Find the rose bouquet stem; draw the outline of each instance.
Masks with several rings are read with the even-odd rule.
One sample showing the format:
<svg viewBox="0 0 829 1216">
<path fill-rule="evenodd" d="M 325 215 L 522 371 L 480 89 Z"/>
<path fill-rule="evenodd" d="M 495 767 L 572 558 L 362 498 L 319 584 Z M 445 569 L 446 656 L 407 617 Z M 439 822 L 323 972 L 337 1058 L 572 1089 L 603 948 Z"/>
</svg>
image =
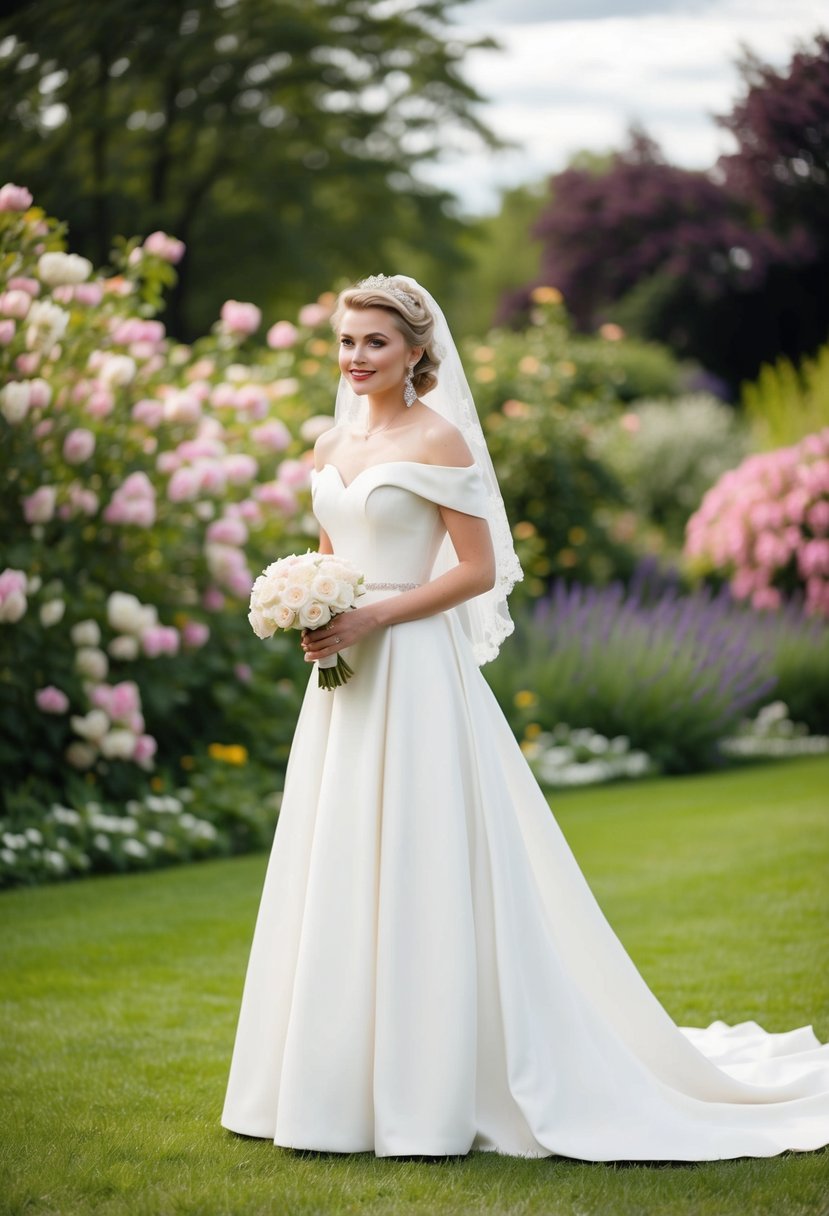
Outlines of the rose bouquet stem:
<svg viewBox="0 0 829 1216">
<path fill-rule="evenodd" d="M 340 652 L 325 659 L 318 661 L 318 685 L 321 689 L 332 690 L 345 684 L 353 675 L 353 670 Z"/>
</svg>

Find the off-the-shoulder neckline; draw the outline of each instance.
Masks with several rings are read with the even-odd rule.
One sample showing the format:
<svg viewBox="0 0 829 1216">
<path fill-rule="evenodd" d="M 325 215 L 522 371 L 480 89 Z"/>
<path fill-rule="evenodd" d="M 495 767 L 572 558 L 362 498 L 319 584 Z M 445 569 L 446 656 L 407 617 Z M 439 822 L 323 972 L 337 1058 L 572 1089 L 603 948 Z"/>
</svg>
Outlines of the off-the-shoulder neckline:
<svg viewBox="0 0 829 1216">
<path fill-rule="evenodd" d="M 447 466 L 410 460 L 393 460 L 374 463 L 363 468 L 350 481 L 346 483 L 339 468 L 331 462 L 326 462 L 321 470 L 312 469 L 312 475 L 321 473 L 327 468 L 332 469 L 338 477 L 344 489 L 348 489 L 356 483 L 361 477 L 375 469 L 396 466 L 407 466 L 444 471 L 466 472 L 476 467 L 476 461 L 466 466 Z"/>
</svg>

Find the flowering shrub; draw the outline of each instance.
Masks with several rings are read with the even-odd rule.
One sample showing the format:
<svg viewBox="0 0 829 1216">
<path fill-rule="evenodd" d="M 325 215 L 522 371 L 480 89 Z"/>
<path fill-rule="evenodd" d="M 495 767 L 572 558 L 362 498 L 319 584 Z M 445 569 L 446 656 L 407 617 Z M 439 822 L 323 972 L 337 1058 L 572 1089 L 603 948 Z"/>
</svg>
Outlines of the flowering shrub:
<svg viewBox="0 0 829 1216">
<path fill-rule="evenodd" d="M 686 596 L 669 586 L 652 596 L 640 578 L 626 591 L 618 582 L 600 589 L 557 581 L 550 595 L 518 619 L 516 635 L 503 656 L 484 670 L 520 738 L 529 727 L 542 730 L 560 722 L 592 729 L 610 738 L 623 735 L 665 772 L 700 770 L 720 761 L 719 741 L 735 732 L 739 723 L 775 689 L 788 698 L 791 686 L 808 688 L 808 662 L 815 664 L 813 712 L 810 718 L 798 709 L 797 716 L 820 730 L 819 714 L 825 711 L 829 632 L 820 622 L 811 622 L 795 610 L 761 615 L 732 601 L 726 587 L 716 594 L 703 589 Z M 787 669 L 785 680 L 778 679 L 777 668 Z"/>
<path fill-rule="evenodd" d="M 538 781 L 549 788 L 562 788 L 599 784 L 620 779 L 635 779 L 650 775 L 657 770 L 647 753 L 630 748 L 630 741 L 624 735 L 610 739 L 589 728 L 573 729 L 559 722 L 551 731 L 542 731 L 537 723 L 531 723 L 525 733 L 522 749 Z"/>
<path fill-rule="evenodd" d="M 725 472 L 736 465 L 748 453 L 747 437 L 733 409 L 708 394 L 699 393 L 670 400 L 639 400 L 598 432 L 596 439 L 597 450 L 603 461 L 625 487 L 631 506 L 644 517 L 664 529 L 673 544 L 681 546 L 687 521 L 710 486 Z"/>
<path fill-rule="evenodd" d="M 806 724 L 794 722 L 790 717 L 788 707 L 783 701 L 774 701 L 764 706 L 753 719 L 747 719 L 742 722 L 734 735 L 722 740 L 720 748 L 728 757 L 754 758 L 771 758 L 823 754 L 829 752 L 829 735 L 811 735 Z"/>
<path fill-rule="evenodd" d="M 317 378 L 314 400 L 333 395 L 334 365 L 319 363 L 320 341 L 309 327 L 327 316 L 332 300 L 323 299 L 297 328 L 286 320 L 270 330 L 268 347 L 248 350 L 247 343 L 262 321 L 256 306 L 228 300 L 211 334 L 188 348 L 172 341 L 155 314 L 184 246 L 163 232 L 123 243 L 115 273 L 96 272 L 87 260 L 65 251 L 61 226 L 33 206 L 28 190 L 9 186 L 0 191 L 0 452 L 4 560 L 0 569 L 0 753 L 5 793 L 26 780 L 60 801 L 69 773 L 87 773 L 103 798 L 139 796 L 155 766 L 175 765 L 197 738 L 221 737 L 230 718 L 237 738 L 240 702 L 275 714 L 263 732 L 260 718 L 248 742 L 272 763 L 285 757 L 279 714 L 294 700 L 292 676 L 302 669 L 299 649 L 275 643 L 259 654 L 244 618 L 253 572 L 286 549 L 313 544 L 313 522 L 308 512 L 309 445 L 329 420 L 312 417 L 295 372 Z M 263 677 L 258 691 L 250 688 L 254 660 Z"/>
<path fill-rule="evenodd" d="M 726 474 L 707 492 L 698 510 L 688 522 L 685 551 L 701 571 L 728 574 L 733 595 L 759 609 L 778 608 L 788 594 L 804 590 L 806 613 L 829 619 L 829 427 L 792 446 L 752 456 Z"/>
</svg>

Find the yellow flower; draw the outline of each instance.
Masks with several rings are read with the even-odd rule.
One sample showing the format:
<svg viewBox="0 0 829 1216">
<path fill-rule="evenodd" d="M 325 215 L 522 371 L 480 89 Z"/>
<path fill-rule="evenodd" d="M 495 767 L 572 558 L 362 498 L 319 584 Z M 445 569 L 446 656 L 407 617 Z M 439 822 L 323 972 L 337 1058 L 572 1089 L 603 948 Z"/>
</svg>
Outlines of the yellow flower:
<svg viewBox="0 0 829 1216">
<path fill-rule="evenodd" d="M 479 362 L 491 362 L 495 354 L 493 348 L 483 345 L 476 348 L 474 352 L 474 358 Z"/>
<path fill-rule="evenodd" d="M 538 701 L 537 694 L 530 690 L 519 690 L 514 697 L 514 703 L 517 708 L 522 709 L 534 707 Z"/>
<path fill-rule="evenodd" d="M 535 740 L 541 732 L 541 725 L 536 722 L 531 722 L 525 727 L 524 736 L 526 740 L 531 741 Z"/>
<path fill-rule="evenodd" d="M 208 748 L 208 753 L 212 759 L 225 763 L 238 766 L 246 764 L 248 759 L 248 752 L 244 746 L 236 744 L 226 745 L 219 743 L 211 743 Z"/>
<path fill-rule="evenodd" d="M 151 788 L 156 792 L 161 791 L 164 787 L 164 782 L 162 778 L 158 776 L 153 776 L 150 781 Z"/>
<path fill-rule="evenodd" d="M 571 567 L 577 564 L 578 557 L 574 550 L 570 548 L 562 548 L 557 555 L 557 559 L 560 565 L 566 567 Z"/>
<path fill-rule="evenodd" d="M 521 521 L 513 527 L 513 535 L 516 540 L 525 540 L 530 539 L 536 535 L 536 527 L 529 521 Z"/>
<path fill-rule="evenodd" d="M 308 376 L 314 376 L 320 369 L 320 365 L 318 361 L 314 359 L 305 359 L 299 364 L 299 369 L 302 374 Z"/>
<path fill-rule="evenodd" d="M 308 349 L 311 354 L 318 356 L 326 356 L 329 352 L 331 348 L 331 344 L 326 339 L 316 338 L 308 343 Z"/>
<path fill-rule="evenodd" d="M 532 355 L 527 355 L 520 360 L 518 365 L 519 369 L 522 373 L 533 375 L 539 371 L 541 365 L 538 359 Z"/>
<path fill-rule="evenodd" d="M 562 303 L 563 299 L 562 293 L 556 288 L 551 286 L 540 286 L 531 291 L 531 298 L 534 303 L 543 304 L 558 304 Z"/>
<path fill-rule="evenodd" d="M 482 383 L 490 382 L 496 379 L 496 370 L 490 366 L 483 366 L 476 369 L 474 373 L 475 379 Z"/>
</svg>

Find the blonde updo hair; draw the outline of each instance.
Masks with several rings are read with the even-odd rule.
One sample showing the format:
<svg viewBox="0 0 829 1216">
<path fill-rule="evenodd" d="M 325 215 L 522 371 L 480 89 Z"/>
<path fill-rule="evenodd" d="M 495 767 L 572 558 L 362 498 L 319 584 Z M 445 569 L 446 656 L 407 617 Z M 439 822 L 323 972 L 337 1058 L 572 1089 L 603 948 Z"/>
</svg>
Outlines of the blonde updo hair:
<svg viewBox="0 0 829 1216">
<path fill-rule="evenodd" d="M 438 384 L 436 372 L 441 361 L 433 343 L 434 320 L 419 291 L 397 276 L 373 276 L 342 291 L 338 297 L 331 320 L 334 331 L 338 333 L 346 309 L 361 309 L 380 308 L 389 312 L 396 327 L 410 347 L 423 347 L 423 353 L 413 369 L 412 382 L 418 395 L 425 395 Z"/>
</svg>

